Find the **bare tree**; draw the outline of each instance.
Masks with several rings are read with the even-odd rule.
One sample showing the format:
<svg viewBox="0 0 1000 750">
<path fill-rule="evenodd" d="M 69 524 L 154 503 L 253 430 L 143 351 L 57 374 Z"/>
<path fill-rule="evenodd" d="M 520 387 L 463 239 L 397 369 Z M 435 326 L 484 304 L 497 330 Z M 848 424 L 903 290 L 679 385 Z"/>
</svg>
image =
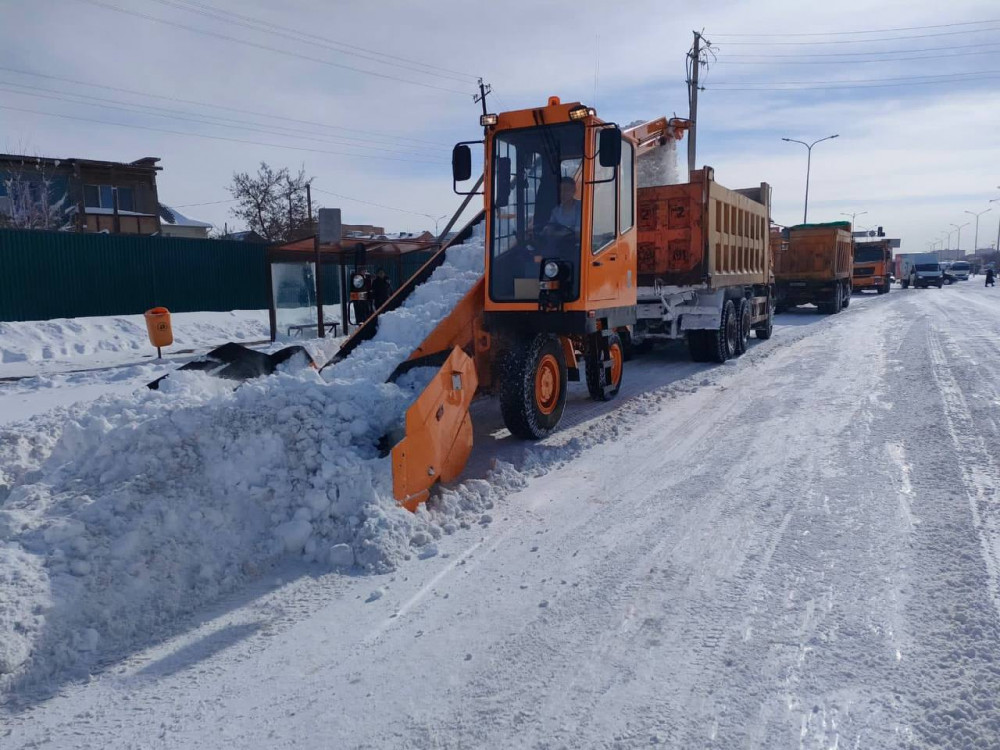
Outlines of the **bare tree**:
<svg viewBox="0 0 1000 750">
<path fill-rule="evenodd" d="M 310 180 L 306 178 L 303 166 L 294 177 L 287 168 L 275 169 L 262 161 L 255 176 L 245 172 L 235 173 L 229 191 L 239 204 L 230 211 L 238 219 L 243 221 L 247 227 L 271 242 L 285 241 L 307 235 L 310 231 L 306 194 L 306 186 Z"/>
<path fill-rule="evenodd" d="M 44 161 L 39 158 L 25 157 L 17 169 L 6 173 L 2 181 L 5 197 L 0 202 L 0 227 L 22 229 L 51 230 L 64 230 L 72 227 L 71 215 L 75 208 L 69 204 L 65 186 L 60 187 L 56 179 L 46 170 Z"/>
</svg>

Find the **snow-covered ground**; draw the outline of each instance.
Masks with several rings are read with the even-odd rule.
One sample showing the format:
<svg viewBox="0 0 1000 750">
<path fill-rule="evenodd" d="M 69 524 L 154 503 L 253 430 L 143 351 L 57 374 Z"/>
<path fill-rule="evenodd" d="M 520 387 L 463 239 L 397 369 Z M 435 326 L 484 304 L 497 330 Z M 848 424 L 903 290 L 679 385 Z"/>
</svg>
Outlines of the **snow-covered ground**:
<svg viewBox="0 0 1000 750">
<path fill-rule="evenodd" d="M 51 374 L 77 369 L 92 368 L 135 363 L 156 358 L 156 349 L 150 345 L 144 317 L 140 315 L 130 315 L 18 322 L 0 322 L 0 378 Z M 270 340 L 268 312 L 264 310 L 223 312 L 175 313 L 170 316 L 175 343 L 162 351 L 166 358 L 178 350 L 201 351 L 229 341 L 249 342 Z"/>
<path fill-rule="evenodd" d="M 166 619 L 149 618 L 140 636 L 91 633 L 50 623 L 45 655 L 95 654 L 87 681 L 68 668 L 12 683 L 0 719 L 0 746 L 7 747 L 539 747 L 814 748 L 997 747 L 999 743 L 1000 583 L 1000 294 L 971 282 L 939 290 L 894 290 L 888 297 L 855 296 L 851 309 L 832 317 L 805 309 L 780 316 L 775 336 L 724 367 L 691 364 L 678 346 L 627 363 L 621 397 L 612 404 L 594 404 L 575 386 L 562 430 L 537 445 L 511 440 L 490 400 L 475 404 L 476 447 L 464 482 L 439 496 L 436 509 L 416 519 L 389 572 L 345 571 L 293 541 L 290 554 L 258 549 L 274 567 L 240 567 L 227 587 L 213 570 L 194 570 L 167 586 L 151 576 L 181 551 L 171 545 L 146 548 L 141 559 L 130 555 L 135 528 L 104 540 L 93 536 L 94 512 L 142 520 L 142 534 L 171 523 L 166 498 L 187 511 L 190 499 L 163 492 L 172 480 L 156 471 L 156 430 L 130 429 L 144 451 L 130 449 L 128 414 L 114 414 L 115 396 L 18 423 L 20 450 L 0 456 L 0 468 L 14 474 L 0 531 L 0 629 L 11 591 L 38 593 L 33 617 L 85 616 L 92 626 L 118 598 L 89 602 L 71 589 L 88 581 L 87 561 L 118 576 L 114 592 L 177 614 Z M 275 446 L 292 461 L 297 444 L 263 445 L 275 425 L 225 432 L 254 388 L 217 394 L 222 438 L 212 464 L 245 471 L 248 477 L 216 476 L 241 524 L 255 501 L 254 471 L 268 471 Z M 289 405 L 311 441 L 358 418 L 320 400 Z M 184 436 L 199 385 L 178 377 L 161 406 L 163 421 Z M 240 530 L 207 512 L 176 533 L 181 541 L 201 534 L 223 546 Z M 75 498 L 81 514 L 66 506 L 62 525 L 37 526 L 32 510 Z M 45 575 L 67 588 L 57 593 L 78 610 L 49 611 Z M 42 570 L 12 558 L 55 548 L 65 551 Z M 102 504 L 79 502 L 79 486 L 110 488 Z M 115 455 L 130 460 L 144 452 L 150 461 L 115 477 Z M 178 606 L 184 582 L 203 593 L 197 608 Z M 127 515 L 127 503 L 145 499 L 158 516 Z M 161 450 L 187 450 L 195 443 L 166 434 Z M 97 453 L 76 453 L 90 434 L 106 436 Z M 142 560 L 137 569 L 115 572 L 114 559 Z M 270 508 L 307 520 L 282 498 Z M 321 393 L 286 375 L 293 392 Z M 386 509 L 383 522 L 396 525 L 404 512 Z M 26 622 L 15 632 L 21 637 L 46 623 Z M 43 483 L 31 475 L 48 454 Z M 388 349 L 371 346 L 373 367 Z M 30 494 L 52 492 L 49 505 Z"/>
</svg>

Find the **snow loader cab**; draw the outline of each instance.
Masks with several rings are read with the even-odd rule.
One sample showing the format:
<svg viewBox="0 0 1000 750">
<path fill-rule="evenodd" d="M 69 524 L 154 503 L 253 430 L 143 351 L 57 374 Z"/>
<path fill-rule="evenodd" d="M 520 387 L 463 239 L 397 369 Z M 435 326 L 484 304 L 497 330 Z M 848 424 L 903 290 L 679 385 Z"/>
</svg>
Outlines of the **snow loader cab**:
<svg viewBox="0 0 1000 750">
<path fill-rule="evenodd" d="M 617 331 L 635 322 L 634 144 L 616 125 L 599 120 L 594 110 L 578 103 L 564 104 L 552 96 L 546 106 L 484 117 L 486 235 L 485 292 L 482 325 L 491 342 L 492 373 L 505 423 L 515 437 L 542 439 L 556 427 L 563 413 L 568 380 L 579 380 L 582 359 L 592 397 L 603 401 L 614 397 L 620 387 L 624 356 Z M 456 182 L 463 176 L 468 162 L 459 143 L 453 160 Z"/>
</svg>

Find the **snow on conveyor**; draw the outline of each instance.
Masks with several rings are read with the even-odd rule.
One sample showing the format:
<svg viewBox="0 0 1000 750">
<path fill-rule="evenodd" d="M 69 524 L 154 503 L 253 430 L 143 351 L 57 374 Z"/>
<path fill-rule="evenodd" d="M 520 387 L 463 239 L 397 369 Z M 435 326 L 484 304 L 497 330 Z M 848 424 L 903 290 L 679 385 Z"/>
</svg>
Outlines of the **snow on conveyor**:
<svg viewBox="0 0 1000 750">
<path fill-rule="evenodd" d="M 125 397 L 107 396 L 90 405 L 36 418 L 44 438 L 31 445 L 0 439 L 0 689 L 30 686 L 56 674 L 85 674 L 88 666 L 121 650 L 158 626 L 237 585 L 283 555 L 300 555 L 329 566 L 384 571 L 410 555 L 436 555 L 435 539 L 465 524 L 491 503 L 493 488 L 486 482 L 467 482 L 460 491 L 444 492 L 435 510 L 409 514 L 392 499 L 389 460 L 378 456 L 378 439 L 398 423 L 415 394 L 412 388 L 383 381 L 482 275 L 483 238 L 476 236 L 448 251 L 446 262 L 396 311 L 382 316 L 378 335 L 321 376 L 312 369 L 252 381 L 239 387 L 198 373 L 174 372 L 156 392 L 144 389 Z"/>
</svg>

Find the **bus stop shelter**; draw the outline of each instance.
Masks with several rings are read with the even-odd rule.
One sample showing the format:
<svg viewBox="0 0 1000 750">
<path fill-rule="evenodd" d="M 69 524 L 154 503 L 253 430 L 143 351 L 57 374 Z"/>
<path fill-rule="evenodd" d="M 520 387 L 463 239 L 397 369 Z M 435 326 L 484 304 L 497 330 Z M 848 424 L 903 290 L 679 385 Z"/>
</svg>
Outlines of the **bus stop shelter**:
<svg viewBox="0 0 1000 750">
<path fill-rule="evenodd" d="M 336 336 L 363 322 L 352 320 L 349 308 L 348 278 L 356 269 L 365 269 L 373 273 L 383 268 L 396 289 L 425 263 L 442 244 L 425 236 L 421 237 L 386 238 L 344 237 L 337 243 L 321 243 L 313 236 L 269 248 L 267 252 L 267 277 L 269 293 L 270 339 L 274 341 L 278 339 L 324 337 L 329 333 Z"/>
</svg>

